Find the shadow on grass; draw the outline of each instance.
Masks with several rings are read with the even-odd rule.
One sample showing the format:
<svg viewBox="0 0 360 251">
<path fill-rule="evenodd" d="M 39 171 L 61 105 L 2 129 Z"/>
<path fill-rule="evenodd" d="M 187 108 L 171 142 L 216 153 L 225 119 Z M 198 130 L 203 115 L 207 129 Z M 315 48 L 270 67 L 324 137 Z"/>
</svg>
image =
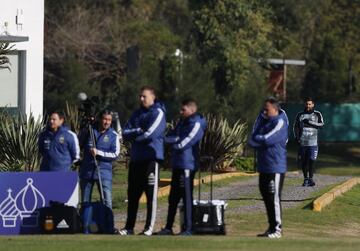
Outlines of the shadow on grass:
<svg viewBox="0 0 360 251">
<path fill-rule="evenodd" d="M 304 210 L 313 210 L 313 202 L 315 198 L 313 198 L 310 200 L 312 201 L 307 204 L 304 204 L 306 205 L 301 208 Z"/>
</svg>

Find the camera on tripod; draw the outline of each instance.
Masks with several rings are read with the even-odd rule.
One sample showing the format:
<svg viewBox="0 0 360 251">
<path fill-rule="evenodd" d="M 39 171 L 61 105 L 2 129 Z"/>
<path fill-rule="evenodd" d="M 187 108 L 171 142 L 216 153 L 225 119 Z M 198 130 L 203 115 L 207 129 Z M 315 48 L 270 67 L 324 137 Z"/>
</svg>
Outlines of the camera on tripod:
<svg viewBox="0 0 360 251">
<path fill-rule="evenodd" d="M 89 98 L 84 92 L 78 93 L 78 98 L 81 103 L 80 104 L 79 110 L 81 118 L 80 119 L 80 132 L 79 139 L 81 149 L 86 140 L 89 136 L 89 128 L 93 126 L 97 123 L 97 119 L 99 114 L 100 113 L 107 108 L 107 105 L 102 105 L 99 96 L 94 96 Z M 122 134 L 120 121 L 118 112 L 112 112 L 112 126 L 119 135 L 121 142 L 122 140 Z"/>
<path fill-rule="evenodd" d="M 100 100 L 98 96 L 95 96 L 88 98 L 86 94 L 82 92 L 78 94 L 78 99 L 79 99 L 81 103 L 80 104 L 79 110 L 81 118 L 80 119 L 80 129 L 88 128 L 89 125 L 93 125 L 96 121 L 97 114 L 101 111 L 100 104 Z"/>
</svg>

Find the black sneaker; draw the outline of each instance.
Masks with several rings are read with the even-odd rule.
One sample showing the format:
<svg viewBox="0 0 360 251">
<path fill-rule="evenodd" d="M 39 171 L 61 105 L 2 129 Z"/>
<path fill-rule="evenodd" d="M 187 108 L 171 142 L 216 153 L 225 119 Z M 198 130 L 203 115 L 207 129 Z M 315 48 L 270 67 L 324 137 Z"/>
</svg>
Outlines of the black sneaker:
<svg viewBox="0 0 360 251">
<path fill-rule="evenodd" d="M 134 235 L 134 231 L 131 229 L 132 230 L 128 229 L 122 228 L 124 229 L 119 230 L 118 233 L 120 235 L 125 235 L 123 236 L 128 235 Z"/>
<path fill-rule="evenodd" d="M 192 236 L 192 232 L 188 230 L 184 231 L 178 234 L 181 236 Z"/>
<path fill-rule="evenodd" d="M 309 186 L 309 179 L 307 178 L 305 178 L 303 183 L 302 186 L 307 187 Z"/>
<path fill-rule="evenodd" d="M 166 228 L 162 228 L 159 232 L 153 233 L 156 235 L 174 235 L 173 230 L 171 229 Z"/>
<path fill-rule="evenodd" d="M 311 177 L 308 181 L 308 186 L 315 186 L 315 183 Z"/>
</svg>

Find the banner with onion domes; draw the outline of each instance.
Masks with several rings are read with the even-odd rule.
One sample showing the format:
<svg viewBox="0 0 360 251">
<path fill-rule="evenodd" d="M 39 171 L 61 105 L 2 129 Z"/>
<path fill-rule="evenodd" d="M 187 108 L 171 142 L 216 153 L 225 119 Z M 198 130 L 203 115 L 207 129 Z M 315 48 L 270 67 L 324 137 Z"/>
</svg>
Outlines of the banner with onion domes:
<svg viewBox="0 0 360 251">
<path fill-rule="evenodd" d="M 67 205 L 77 207 L 79 200 L 79 194 L 78 176 L 77 172 L 34 172 L 30 173 L 24 172 L 4 172 L 0 174 L 0 234 L 23 234 L 40 233 L 38 218 L 38 210 L 42 207 L 49 206 L 49 201 L 56 201 L 65 203 Z"/>
</svg>

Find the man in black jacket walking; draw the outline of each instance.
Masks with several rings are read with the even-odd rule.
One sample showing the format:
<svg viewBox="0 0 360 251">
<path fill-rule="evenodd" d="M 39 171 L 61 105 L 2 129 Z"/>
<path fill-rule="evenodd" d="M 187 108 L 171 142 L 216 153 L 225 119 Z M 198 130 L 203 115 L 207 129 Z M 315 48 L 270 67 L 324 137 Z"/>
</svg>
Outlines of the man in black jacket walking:
<svg viewBox="0 0 360 251">
<path fill-rule="evenodd" d="M 322 114 L 318 111 L 314 109 L 315 104 L 311 98 L 307 98 L 305 102 L 305 106 L 304 111 L 298 113 L 296 117 L 294 122 L 293 129 L 295 139 L 300 146 L 299 148 L 298 155 L 301 165 L 304 177 L 303 186 L 315 186 L 315 183 L 313 179 L 314 169 L 314 163 L 317 158 L 318 154 L 318 130 L 324 126 L 324 122 Z"/>
</svg>

